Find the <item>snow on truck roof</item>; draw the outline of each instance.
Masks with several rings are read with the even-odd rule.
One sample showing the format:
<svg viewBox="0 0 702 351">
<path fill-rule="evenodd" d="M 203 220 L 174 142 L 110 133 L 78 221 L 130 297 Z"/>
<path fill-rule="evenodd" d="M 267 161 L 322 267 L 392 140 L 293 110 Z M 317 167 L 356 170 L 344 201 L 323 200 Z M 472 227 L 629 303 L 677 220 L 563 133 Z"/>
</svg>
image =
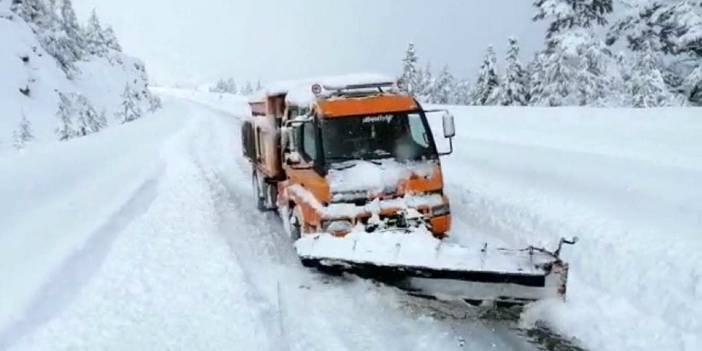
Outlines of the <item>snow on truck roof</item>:
<svg viewBox="0 0 702 351">
<path fill-rule="evenodd" d="M 282 95 L 286 95 L 286 101 L 291 104 L 299 106 L 306 106 L 314 102 L 317 98 L 312 91 L 312 86 L 318 84 L 324 87 L 340 87 L 384 83 L 394 83 L 395 79 L 386 75 L 370 73 L 363 73 L 359 74 L 354 74 L 335 76 L 330 76 L 296 80 L 275 82 L 267 85 L 259 92 L 251 97 L 251 102 L 259 102 L 270 96 Z"/>
</svg>

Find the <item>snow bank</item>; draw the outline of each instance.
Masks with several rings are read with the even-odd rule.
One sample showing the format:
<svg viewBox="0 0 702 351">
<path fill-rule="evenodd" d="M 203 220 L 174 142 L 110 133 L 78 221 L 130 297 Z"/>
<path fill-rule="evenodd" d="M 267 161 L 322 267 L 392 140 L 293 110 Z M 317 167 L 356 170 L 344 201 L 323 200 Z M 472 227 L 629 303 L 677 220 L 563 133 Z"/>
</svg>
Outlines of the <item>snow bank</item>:
<svg viewBox="0 0 702 351">
<path fill-rule="evenodd" d="M 702 348 L 702 188 L 702 110 L 693 108 L 634 110 L 625 109 L 545 108 L 483 108 L 453 107 L 458 134 L 455 154 L 444 159 L 445 178 L 454 216 L 453 240 L 468 243 L 478 240 L 489 240 L 515 247 L 531 244 L 551 246 L 561 237 L 580 236 L 581 242 L 564 250 L 565 259 L 571 264 L 567 303 L 545 302 L 533 307 L 524 317 L 525 324 L 543 319 L 560 333 L 577 337 L 591 350 L 697 350 Z M 432 121 L 436 134 L 441 132 L 439 117 Z"/>
<path fill-rule="evenodd" d="M 12 152 L 0 155 L 0 199 L 4 199 L 0 204 L 0 275 L 5 282 L 0 307 L 0 333 L 9 323 L 17 322 L 25 310 L 39 295 L 45 282 L 60 269 L 61 263 L 86 244 L 88 239 L 101 233 L 128 200 L 149 180 L 157 177 L 162 165 L 154 161 L 158 156 L 162 140 L 182 126 L 182 118 L 172 117 L 177 108 L 162 111 L 150 118 L 140 120 L 119 128 L 112 128 L 97 134 L 62 143 L 41 144 L 18 153 Z"/>
<path fill-rule="evenodd" d="M 249 294 L 242 286 L 247 278 L 232 256 L 224 237 L 213 235 L 217 229 L 217 214 L 208 184 L 201 170 L 192 157 L 192 146 L 207 127 L 194 118 L 188 118 L 192 110 L 187 103 L 179 103 L 168 108 L 168 118 L 149 119 L 155 123 L 129 129 L 145 131 L 157 144 L 157 154 L 143 152 L 151 149 L 139 142 L 137 154 L 129 153 L 132 158 L 161 162 L 161 168 L 147 192 L 135 193 L 135 197 L 148 197 L 146 203 L 125 222 L 96 271 L 75 294 L 76 300 L 63 306 L 64 310 L 31 333 L 15 335 L 14 349 L 24 350 L 119 349 L 252 349 L 256 347 L 273 349 L 268 338 L 270 328 L 250 301 Z M 179 131 L 171 136 L 157 135 L 162 128 L 171 129 L 171 125 Z"/>
</svg>

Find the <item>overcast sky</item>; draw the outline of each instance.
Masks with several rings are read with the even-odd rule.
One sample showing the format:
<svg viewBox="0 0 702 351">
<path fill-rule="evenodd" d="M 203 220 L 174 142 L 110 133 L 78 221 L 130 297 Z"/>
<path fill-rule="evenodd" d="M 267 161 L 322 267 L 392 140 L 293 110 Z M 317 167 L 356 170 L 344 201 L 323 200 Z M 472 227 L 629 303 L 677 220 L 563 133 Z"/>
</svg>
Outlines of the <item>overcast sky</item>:
<svg viewBox="0 0 702 351">
<path fill-rule="evenodd" d="M 126 52 L 143 59 L 153 80 L 162 84 L 181 82 L 199 83 L 230 75 L 240 80 L 261 80 L 266 81 L 355 72 L 376 72 L 395 75 L 400 70 L 400 62 L 409 41 L 415 42 L 420 59 L 430 61 L 436 70 L 447 63 L 456 75 L 474 76 L 487 45 L 494 44 L 500 57 L 504 54 L 507 37 L 514 35 L 522 41 L 524 60 L 543 42 L 543 25 L 530 21 L 534 11 L 529 0 L 254 0 L 74 0 L 79 16 L 85 20 L 91 9 L 96 8 L 101 19 L 114 27 Z"/>
</svg>

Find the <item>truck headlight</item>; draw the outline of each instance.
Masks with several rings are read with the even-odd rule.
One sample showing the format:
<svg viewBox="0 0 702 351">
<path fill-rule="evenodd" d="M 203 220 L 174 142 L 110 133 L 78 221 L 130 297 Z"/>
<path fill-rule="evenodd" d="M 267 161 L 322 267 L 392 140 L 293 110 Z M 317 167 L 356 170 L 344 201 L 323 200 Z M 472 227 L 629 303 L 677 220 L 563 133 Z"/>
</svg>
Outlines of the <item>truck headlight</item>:
<svg viewBox="0 0 702 351">
<path fill-rule="evenodd" d="M 445 216 L 450 214 L 450 208 L 449 204 L 443 204 L 432 208 L 432 216 L 434 217 L 438 217 Z"/>
<path fill-rule="evenodd" d="M 349 220 L 332 220 L 324 223 L 323 228 L 324 232 L 325 232 L 337 235 L 341 235 L 346 234 L 351 232 L 353 228 L 353 223 Z"/>
</svg>

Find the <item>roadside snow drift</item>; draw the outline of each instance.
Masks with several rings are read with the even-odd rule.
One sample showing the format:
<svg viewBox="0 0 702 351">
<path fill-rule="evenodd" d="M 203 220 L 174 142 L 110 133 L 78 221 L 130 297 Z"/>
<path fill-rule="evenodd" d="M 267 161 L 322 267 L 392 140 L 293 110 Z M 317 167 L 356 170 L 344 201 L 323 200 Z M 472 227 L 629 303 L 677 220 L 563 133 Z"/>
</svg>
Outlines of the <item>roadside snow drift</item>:
<svg viewBox="0 0 702 351">
<path fill-rule="evenodd" d="M 157 162 L 163 139 L 181 129 L 184 121 L 171 108 L 150 118 L 134 122 L 134 126 L 110 129 L 96 135 L 81 138 L 69 143 L 57 142 L 37 145 L 31 150 L 12 152 L 0 157 L 0 209 L 0 276 L 5 282 L 0 303 L 0 332 L 10 323 L 22 318 L 21 313 L 33 303 L 39 303 L 50 309 L 57 309 L 66 302 L 54 292 L 42 290 L 42 286 L 53 277 L 61 274 L 80 275 L 95 269 L 95 262 L 79 267 L 80 271 L 62 272 L 61 265 L 77 250 L 98 250 L 85 245 L 90 239 L 99 237 L 97 245 L 118 233 L 130 218 L 123 219 L 121 213 L 127 210 L 133 217 L 138 215 L 139 208 L 123 208 L 133 196 L 145 196 L 163 171 L 163 165 Z M 69 279 L 62 288 L 75 289 L 70 285 L 79 283 Z"/>
<path fill-rule="evenodd" d="M 455 141 L 456 153 L 443 161 L 455 221 L 454 240 L 468 243 L 474 240 L 494 240 L 510 246 L 540 245 L 554 247 L 560 237 L 578 236 L 581 240 L 576 246 L 564 248 L 564 259 L 571 264 L 567 304 L 549 301 L 532 306 L 524 316 L 524 324 L 545 320 L 561 334 L 576 336 L 591 350 L 702 350 L 702 109 L 685 108 L 640 110 L 568 108 L 454 108 L 458 136 Z M 435 132 L 440 132 L 440 121 L 433 121 Z"/>
</svg>

